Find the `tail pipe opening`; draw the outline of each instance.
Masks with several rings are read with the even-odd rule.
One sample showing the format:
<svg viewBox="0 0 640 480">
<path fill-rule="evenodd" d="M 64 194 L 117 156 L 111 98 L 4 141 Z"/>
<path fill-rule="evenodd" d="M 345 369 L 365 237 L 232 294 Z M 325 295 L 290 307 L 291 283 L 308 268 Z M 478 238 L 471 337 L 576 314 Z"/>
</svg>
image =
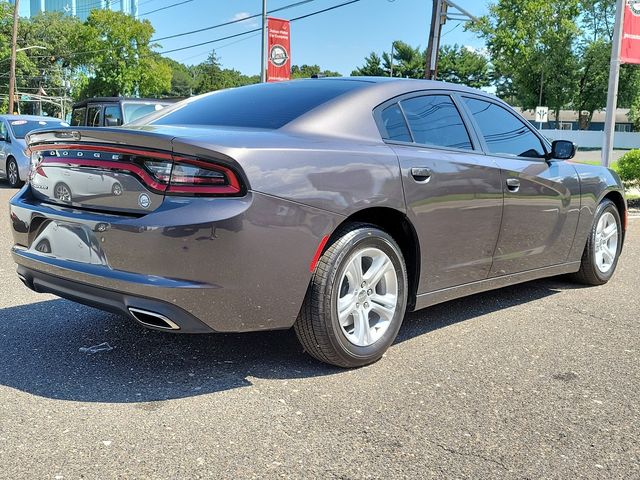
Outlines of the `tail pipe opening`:
<svg viewBox="0 0 640 480">
<path fill-rule="evenodd" d="M 165 316 L 158 313 L 133 307 L 129 307 L 128 309 L 130 313 L 138 322 L 147 327 L 165 330 L 180 330 L 180 326 L 175 323 Z"/>
</svg>

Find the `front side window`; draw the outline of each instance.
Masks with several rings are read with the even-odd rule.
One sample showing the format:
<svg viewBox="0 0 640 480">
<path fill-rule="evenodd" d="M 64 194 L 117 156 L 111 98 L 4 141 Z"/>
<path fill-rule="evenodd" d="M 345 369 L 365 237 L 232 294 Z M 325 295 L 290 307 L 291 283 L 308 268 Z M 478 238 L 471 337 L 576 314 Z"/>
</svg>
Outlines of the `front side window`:
<svg viewBox="0 0 640 480">
<path fill-rule="evenodd" d="M 403 115 L 397 103 L 384 109 L 381 113 L 380 118 L 382 125 L 382 132 L 381 132 L 383 139 L 388 140 L 411 142 L 412 138 Z"/>
<path fill-rule="evenodd" d="M 464 100 L 476 121 L 481 133 L 484 138 L 490 153 L 501 155 L 510 155 L 529 158 L 543 158 L 545 151 L 540 140 L 521 120 L 501 106 L 486 101 L 465 97 Z"/>
<path fill-rule="evenodd" d="M 101 106 L 89 106 L 87 113 L 87 125 L 93 127 L 100 127 L 100 114 Z"/>
<path fill-rule="evenodd" d="M 419 144 L 431 146 L 469 150 L 473 149 L 470 138 L 460 114 L 452 100 L 448 95 L 426 95 L 401 101 L 401 105 L 406 117 L 415 142 Z"/>
</svg>

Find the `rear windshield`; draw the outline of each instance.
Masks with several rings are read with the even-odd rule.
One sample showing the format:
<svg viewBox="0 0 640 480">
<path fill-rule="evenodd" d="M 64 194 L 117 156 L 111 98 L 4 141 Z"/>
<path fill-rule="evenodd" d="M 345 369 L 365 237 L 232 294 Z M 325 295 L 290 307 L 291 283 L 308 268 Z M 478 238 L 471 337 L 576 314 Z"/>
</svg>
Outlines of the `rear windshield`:
<svg viewBox="0 0 640 480">
<path fill-rule="evenodd" d="M 254 85 L 218 91 L 194 99 L 179 103 L 145 119 L 142 123 L 169 125 L 207 125 L 272 129 L 277 129 L 309 111 L 345 93 L 366 86 L 366 82 L 339 80 L 304 80 L 289 82 Z"/>
<path fill-rule="evenodd" d="M 49 120 L 51 121 L 45 120 L 40 121 L 14 120 L 9 122 L 15 138 L 20 139 L 24 139 L 27 134 L 33 130 L 43 128 L 65 126 L 69 126 L 68 124 L 56 119 Z"/>
</svg>

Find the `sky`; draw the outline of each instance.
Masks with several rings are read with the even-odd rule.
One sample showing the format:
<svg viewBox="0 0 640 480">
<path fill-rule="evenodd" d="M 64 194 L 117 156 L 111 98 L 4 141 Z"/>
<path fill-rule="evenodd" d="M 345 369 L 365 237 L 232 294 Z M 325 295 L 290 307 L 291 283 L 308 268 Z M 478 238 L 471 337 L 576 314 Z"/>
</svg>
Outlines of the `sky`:
<svg viewBox="0 0 640 480">
<path fill-rule="evenodd" d="M 431 12 L 431 0 L 362 0 L 357 3 L 295 22 L 291 26 L 292 64 L 318 64 L 322 68 L 336 71 L 348 76 L 354 68 L 363 64 L 366 56 L 372 51 L 379 53 L 390 50 L 392 41 L 399 40 L 426 49 Z M 193 0 L 188 3 L 140 17 L 149 19 L 156 30 L 156 38 L 206 27 L 261 12 L 262 0 Z M 211 49 L 215 48 L 223 67 L 236 69 L 248 75 L 258 74 L 260 67 L 260 34 L 251 34 L 247 36 L 169 54 L 170 57 L 187 64 L 196 64 L 206 59 Z M 227 36 L 259 27 L 260 18 L 247 20 L 237 24 L 193 35 L 162 41 L 159 51 L 168 50 Z M 443 44 L 459 44 L 481 49 L 484 43 L 472 33 L 464 31 L 464 25 L 449 20 L 443 28 Z M 314 0 L 304 5 L 279 12 L 273 16 L 288 19 L 339 4 L 346 0 Z M 488 1 L 482 0 L 456 0 L 459 5 L 478 16 L 486 14 Z M 140 14 L 185 0 L 140 0 L 139 7 Z M 298 0 L 268 0 L 268 9 L 273 9 L 294 3 Z"/>
<path fill-rule="evenodd" d="M 426 49 L 432 4 L 431 0 L 361 0 L 356 3 L 292 23 L 291 28 L 291 48 L 292 64 L 318 64 L 322 68 L 348 75 L 357 67 L 362 65 L 366 56 L 373 51 L 379 54 L 390 50 L 393 40 L 401 40 L 411 45 Z M 156 31 L 155 38 L 163 37 L 210 26 L 260 13 L 262 8 L 262 0 L 139 0 L 139 14 L 151 22 Z M 173 59 L 188 64 L 202 63 L 214 47 L 224 68 L 234 68 L 247 75 L 258 74 L 260 69 L 260 33 L 253 34 L 168 54 Z M 261 20 L 257 18 L 200 33 L 161 41 L 158 51 L 164 51 L 204 42 L 258 28 Z M 442 44 L 458 44 L 481 49 L 484 43 L 472 33 L 464 31 L 464 24 L 449 20 L 443 27 Z M 275 13 L 278 18 L 290 19 L 342 3 L 347 0 L 312 0 L 306 4 Z M 476 16 L 486 15 L 489 1 L 485 0 L 456 0 L 458 4 Z M 300 0 L 267 0 L 269 10 L 295 3 Z M 28 15 L 30 1 L 22 0 L 21 14 Z M 151 13 L 145 13 L 183 2 L 183 4 Z"/>
</svg>

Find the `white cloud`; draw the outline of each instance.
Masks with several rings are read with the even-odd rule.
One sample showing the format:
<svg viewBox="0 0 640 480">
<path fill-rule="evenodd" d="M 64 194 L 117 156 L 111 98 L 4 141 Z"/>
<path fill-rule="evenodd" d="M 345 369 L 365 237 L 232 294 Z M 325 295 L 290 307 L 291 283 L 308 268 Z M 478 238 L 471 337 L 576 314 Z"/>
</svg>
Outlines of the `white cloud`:
<svg viewBox="0 0 640 480">
<path fill-rule="evenodd" d="M 246 12 L 238 12 L 232 17 L 232 21 L 239 21 L 245 25 L 254 28 L 259 26 L 261 24 L 257 21 L 259 20 L 258 18 L 254 18 L 248 19 L 251 15 L 250 13 Z M 242 20 L 247 20 L 246 22 L 242 22 Z"/>
</svg>

